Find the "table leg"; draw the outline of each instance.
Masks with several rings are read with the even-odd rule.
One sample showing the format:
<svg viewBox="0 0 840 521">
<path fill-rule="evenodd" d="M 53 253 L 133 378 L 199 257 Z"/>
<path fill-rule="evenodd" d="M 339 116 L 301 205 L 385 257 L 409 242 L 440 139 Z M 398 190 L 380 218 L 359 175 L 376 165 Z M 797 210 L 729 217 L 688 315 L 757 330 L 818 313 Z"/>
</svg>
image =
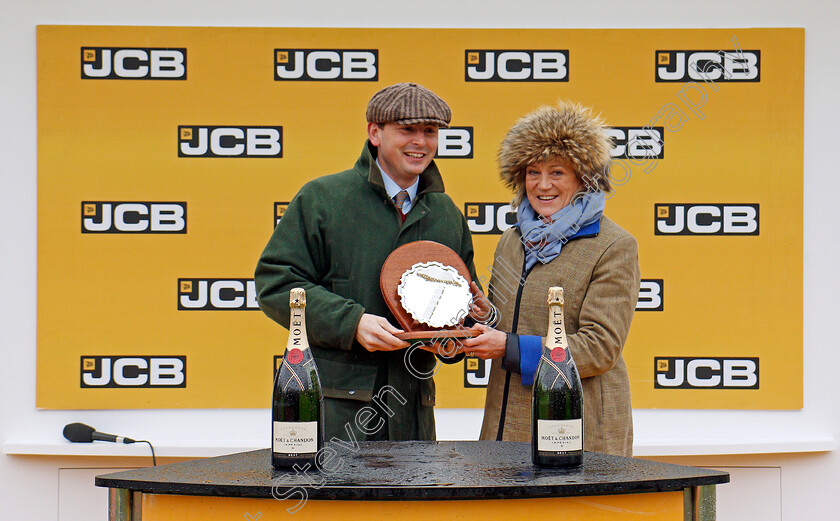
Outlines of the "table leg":
<svg viewBox="0 0 840 521">
<path fill-rule="evenodd" d="M 142 493 L 138 491 L 134 491 L 126 489 L 113 488 L 109 488 L 108 521 L 141 521 L 142 517 L 141 506 L 142 508 Z"/>
<path fill-rule="evenodd" d="M 684 517 L 685 521 L 716 521 L 716 492 L 715 485 L 706 485 L 704 486 L 690 487 L 684 489 L 684 502 L 685 510 Z"/>
</svg>

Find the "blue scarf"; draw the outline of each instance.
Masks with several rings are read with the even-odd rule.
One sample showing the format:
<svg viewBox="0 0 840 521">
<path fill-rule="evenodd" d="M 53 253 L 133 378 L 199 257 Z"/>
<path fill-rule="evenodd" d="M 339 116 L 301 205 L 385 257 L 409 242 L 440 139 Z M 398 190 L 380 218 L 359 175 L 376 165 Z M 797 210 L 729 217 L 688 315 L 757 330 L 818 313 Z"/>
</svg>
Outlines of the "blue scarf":
<svg viewBox="0 0 840 521">
<path fill-rule="evenodd" d="M 526 271 L 530 270 L 538 261 L 545 264 L 557 257 L 560 253 L 562 246 L 582 228 L 600 220 L 605 206 L 605 197 L 603 192 L 590 192 L 574 200 L 568 205 L 552 215 L 549 224 L 542 220 L 533 209 L 526 196 L 520 204 L 517 213 L 517 225 L 520 230 L 525 251 Z"/>
</svg>

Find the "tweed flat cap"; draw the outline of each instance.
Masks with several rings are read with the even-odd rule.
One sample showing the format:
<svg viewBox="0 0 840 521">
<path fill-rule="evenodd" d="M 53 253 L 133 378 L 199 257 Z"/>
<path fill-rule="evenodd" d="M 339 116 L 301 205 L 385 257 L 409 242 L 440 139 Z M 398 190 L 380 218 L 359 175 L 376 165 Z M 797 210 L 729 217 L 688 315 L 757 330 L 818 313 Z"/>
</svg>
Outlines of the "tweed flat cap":
<svg viewBox="0 0 840 521">
<path fill-rule="evenodd" d="M 368 122 L 375 123 L 395 122 L 401 124 L 430 123 L 446 128 L 451 120 L 451 111 L 447 103 L 427 88 L 415 83 L 399 83 L 385 88 L 373 95 L 367 107 L 366 116 Z"/>
</svg>

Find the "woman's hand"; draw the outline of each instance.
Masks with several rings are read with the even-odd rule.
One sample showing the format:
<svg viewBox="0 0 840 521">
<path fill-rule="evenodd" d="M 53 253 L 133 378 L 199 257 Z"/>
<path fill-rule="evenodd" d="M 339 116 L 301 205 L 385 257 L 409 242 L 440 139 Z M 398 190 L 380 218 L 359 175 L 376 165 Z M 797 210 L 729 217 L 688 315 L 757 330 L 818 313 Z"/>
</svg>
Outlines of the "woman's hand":
<svg viewBox="0 0 840 521">
<path fill-rule="evenodd" d="M 481 324 L 477 324 L 469 330 L 479 335 L 472 338 L 467 338 L 460 341 L 464 347 L 463 352 L 468 355 L 473 355 L 483 359 L 492 359 L 501 358 L 505 355 L 507 335 L 503 332 Z"/>
<path fill-rule="evenodd" d="M 479 288 L 473 280 L 470 284 L 470 290 L 473 296 L 470 308 L 469 316 L 477 322 L 485 322 L 493 316 L 493 307 L 489 300 Z"/>
</svg>

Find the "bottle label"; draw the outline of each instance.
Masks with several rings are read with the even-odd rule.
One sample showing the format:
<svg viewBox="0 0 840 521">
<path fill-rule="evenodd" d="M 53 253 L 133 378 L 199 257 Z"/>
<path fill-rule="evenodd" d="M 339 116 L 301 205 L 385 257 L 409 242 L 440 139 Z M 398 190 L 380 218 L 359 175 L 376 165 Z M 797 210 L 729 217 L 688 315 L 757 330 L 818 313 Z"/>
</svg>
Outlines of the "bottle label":
<svg viewBox="0 0 840 521">
<path fill-rule="evenodd" d="M 582 419 L 566 420 L 547 420 L 537 419 L 537 434 L 538 438 L 537 451 L 556 452 L 565 452 L 582 450 Z"/>
<path fill-rule="evenodd" d="M 303 360 L 303 352 L 299 349 L 296 348 L 289 350 L 287 354 L 286 353 L 286 358 L 290 364 L 295 365 L 299 363 Z"/>
<path fill-rule="evenodd" d="M 566 360 L 567 356 L 566 350 L 561 347 L 554 347 L 550 352 L 550 356 L 553 361 L 558 362 L 562 362 Z"/>
<path fill-rule="evenodd" d="M 275 421 L 273 424 L 273 452 L 287 454 L 317 453 L 317 421 L 301 422 L 285 422 Z"/>
</svg>

